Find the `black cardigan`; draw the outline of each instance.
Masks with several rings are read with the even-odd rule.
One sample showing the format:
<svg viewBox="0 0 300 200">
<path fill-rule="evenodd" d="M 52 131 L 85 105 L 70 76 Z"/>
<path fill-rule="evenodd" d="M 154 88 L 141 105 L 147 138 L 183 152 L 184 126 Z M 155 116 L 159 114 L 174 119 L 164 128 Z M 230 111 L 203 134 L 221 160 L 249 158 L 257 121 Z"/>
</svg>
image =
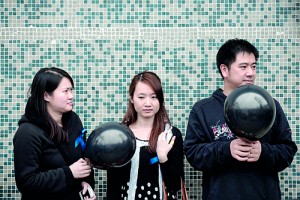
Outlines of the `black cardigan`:
<svg viewBox="0 0 300 200">
<path fill-rule="evenodd" d="M 136 168 L 138 171 L 135 195 L 135 199 L 143 198 L 154 199 L 159 199 L 160 194 L 158 188 L 158 165 L 160 165 L 163 180 L 168 194 L 169 194 L 168 199 L 177 199 L 176 197 L 177 191 L 179 191 L 181 186 L 180 184 L 181 178 L 184 179 L 184 169 L 183 162 L 184 164 L 183 149 L 183 140 L 181 132 L 175 127 L 173 127 L 172 132 L 176 137 L 175 142 L 172 148 L 168 154 L 168 160 L 164 163 L 159 164 L 156 161 L 154 164 L 150 164 L 150 159 L 157 156 L 157 154 L 149 152 L 147 146 L 140 147 L 139 162 L 137 166 L 132 166 L 132 161 L 123 166 L 119 167 L 109 168 L 107 171 L 107 200 L 119 200 L 127 198 L 128 185 L 130 178 L 130 171 L 132 167 Z"/>
</svg>

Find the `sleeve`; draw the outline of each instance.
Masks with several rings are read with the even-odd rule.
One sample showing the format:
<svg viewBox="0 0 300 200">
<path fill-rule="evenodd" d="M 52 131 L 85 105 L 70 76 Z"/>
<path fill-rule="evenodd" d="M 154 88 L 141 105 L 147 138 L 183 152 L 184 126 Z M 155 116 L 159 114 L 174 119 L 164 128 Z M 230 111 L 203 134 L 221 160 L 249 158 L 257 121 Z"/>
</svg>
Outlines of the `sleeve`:
<svg viewBox="0 0 300 200">
<path fill-rule="evenodd" d="M 94 169 L 92 166 L 91 172 L 89 176 L 83 179 L 85 180 L 82 180 L 86 182 L 89 183 L 90 186 L 94 189 L 95 189 L 95 182 L 94 173 Z M 85 133 L 84 136 L 84 141 L 86 144 L 87 139 L 86 134 L 88 133 Z"/>
<path fill-rule="evenodd" d="M 119 170 L 113 168 L 109 168 L 108 170 L 107 168 L 107 191 L 106 189 L 107 200 L 111 200 L 120 199 L 121 195 L 121 190 L 118 188 L 122 188 L 120 186 L 120 182 L 117 180 L 121 179 L 119 178 L 125 175 L 125 173 L 123 174 L 119 173 L 118 174 Z"/>
<path fill-rule="evenodd" d="M 46 137 L 44 136 L 42 130 L 32 125 L 28 124 L 24 124 L 19 127 L 16 133 L 13 140 L 14 148 L 14 156 L 15 178 L 17 186 L 19 190 L 22 194 L 34 192 L 42 193 L 46 194 L 62 192 L 68 189 L 74 183 L 74 179 L 69 167 L 58 167 L 58 168 L 45 171 L 42 171 L 40 165 L 41 167 L 40 159 L 43 155 L 44 148 L 43 144 Z"/>
<path fill-rule="evenodd" d="M 70 125 L 73 129 L 78 130 L 79 130 L 78 133 L 74 139 L 75 142 L 77 138 L 83 131 L 83 140 L 86 145 L 87 139 L 87 132 L 84 128 L 81 120 L 79 116 L 74 112 L 72 112 L 74 119 Z M 89 183 L 90 186 L 94 189 L 95 189 L 94 169 L 93 167 L 92 170 L 89 176 L 85 178 L 81 179 L 81 181 L 85 181 L 85 182 Z M 84 149 L 82 153 L 81 152 L 81 157 L 85 158 L 84 157 Z"/>
<path fill-rule="evenodd" d="M 292 132 L 290 126 L 286 117 L 279 103 L 275 100 L 276 108 L 276 116 L 275 121 L 272 127 L 268 133 L 261 139 L 262 149 L 261 155 L 258 161 L 260 167 L 266 169 L 273 170 L 271 171 L 277 172 L 281 171 L 290 166 L 296 153 L 298 149 L 296 144 L 292 139 Z"/>
<path fill-rule="evenodd" d="M 215 112 L 210 114 L 201 109 L 200 105 L 195 104 L 192 109 L 190 113 L 184 143 L 184 149 L 187 160 L 191 165 L 191 166 L 197 170 L 206 171 L 213 171 L 218 169 L 222 169 L 223 167 L 232 163 L 233 159 L 230 152 L 230 141 L 218 141 L 214 140 L 214 135 L 210 126 L 205 122 L 210 122 L 214 117 L 213 121 L 217 121 L 223 118 L 223 112 L 216 112 L 218 108 L 214 108 Z M 218 109 L 222 109 L 221 107 Z"/>
<path fill-rule="evenodd" d="M 183 141 L 181 132 L 175 127 L 173 127 L 172 130 L 173 135 L 177 136 L 176 137 L 174 144 L 172 148 L 168 154 L 168 160 L 164 163 L 160 163 L 163 178 L 166 188 L 168 192 L 173 194 L 180 190 L 181 186 L 181 179 L 184 179 L 184 164 Z"/>
</svg>

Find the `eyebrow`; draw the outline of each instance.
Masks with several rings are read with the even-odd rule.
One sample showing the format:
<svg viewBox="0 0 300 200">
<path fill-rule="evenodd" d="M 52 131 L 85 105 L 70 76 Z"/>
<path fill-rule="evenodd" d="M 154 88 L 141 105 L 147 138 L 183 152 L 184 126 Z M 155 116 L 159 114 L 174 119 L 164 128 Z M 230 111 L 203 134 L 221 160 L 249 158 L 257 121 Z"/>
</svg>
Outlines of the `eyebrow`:
<svg viewBox="0 0 300 200">
<path fill-rule="evenodd" d="M 64 87 L 61 89 L 76 89 L 73 87 Z"/>
<path fill-rule="evenodd" d="M 244 64 L 248 65 L 250 63 L 245 62 L 241 63 L 238 64 L 240 65 L 246 65 Z M 252 64 L 251 62 L 250 65 L 257 64 L 257 62 L 253 62 Z"/>
<path fill-rule="evenodd" d="M 137 93 L 137 95 L 148 95 L 145 93 Z M 147 94 L 150 95 L 156 95 L 156 93 L 150 93 L 152 94 Z"/>
</svg>

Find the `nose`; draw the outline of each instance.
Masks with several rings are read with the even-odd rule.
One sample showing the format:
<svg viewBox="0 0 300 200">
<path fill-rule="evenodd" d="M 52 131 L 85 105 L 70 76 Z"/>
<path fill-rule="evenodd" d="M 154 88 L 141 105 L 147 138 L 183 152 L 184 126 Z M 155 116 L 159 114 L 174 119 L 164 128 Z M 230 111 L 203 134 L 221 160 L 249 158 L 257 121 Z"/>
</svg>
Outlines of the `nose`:
<svg viewBox="0 0 300 200">
<path fill-rule="evenodd" d="M 145 106 L 151 106 L 151 102 L 149 98 L 146 98 L 145 101 Z"/>
<path fill-rule="evenodd" d="M 72 90 L 69 90 L 68 93 L 68 97 L 69 99 L 73 99 L 74 98 L 74 94 Z"/>
<path fill-rule="evenodd" d="M 254 68 L 250 66 L 248 67 L 247 68 L 246 75 L 249 76 L 254 76 L 256 73 L 256 68 Z"/>
</svg>

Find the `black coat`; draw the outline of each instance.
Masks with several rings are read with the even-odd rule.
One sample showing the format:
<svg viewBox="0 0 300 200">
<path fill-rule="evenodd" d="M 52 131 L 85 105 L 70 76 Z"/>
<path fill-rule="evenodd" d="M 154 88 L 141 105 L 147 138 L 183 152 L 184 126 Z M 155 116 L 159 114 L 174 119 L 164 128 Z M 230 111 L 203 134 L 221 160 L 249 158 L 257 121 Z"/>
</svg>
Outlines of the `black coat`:
<svg viewBox="0 0 300 200">
<path fill-rule="evenodd" d="M 257 162 L 244 162 L 238 161 L 232 157 L 230 150 L 230 142 L 237 137 L 229 128 L 224 117 L 224 104 L 226 97 L 220 88 L 212 94 L 212 97 L 198 101 L 193 107 L 190 114 L 184 144 L 185 156 L 194 169 L 199 170 L 203 172 L 202 185 L 203 193 L 202 200 L 209 200 L 228 199 L 241 200 L 277 200 L 281 199 L 280 183 L 278 173 L 291 165 L 294 156 L 297 151 L 297 147 L 291 136 L 292 133 L 285 115 L 279 103 L 275 99 L 276 111 L 276 117 L 273 125 L 266 135 L 259 139 L 261 146 L 261 155 Z"/>
<path fill-rule="evenodd" d="M 43 122 L 42 118 L 30 109 L 29 109 L 27 104 L 26 112 L 19 122 L 19 127 L 13 139 L 14 149 L 14 156 L 15 178 L 18 189 L 21 192 L 23 200 L 42 199 L 56 199 L 73 200 L 80 199 L 79 192 L 82 188 L 81 183 L 83 179 L 75 179 L 73 176 L 69 166 L 82 157 L 82 153 L 81 145 L 75 146 L 75 139 L 81 134 L 83 127 L 78 115 L 73 112 L 69 112 L 68 130 L 69 142 L 58 144 L 49 139 L 49 127 Z M 94 175 L 92 171 L 89 177 L 84 179 L 87 182 L 94 188 Z M 84 140 L 86 136 L 84 135 Z"/>
</svg>

